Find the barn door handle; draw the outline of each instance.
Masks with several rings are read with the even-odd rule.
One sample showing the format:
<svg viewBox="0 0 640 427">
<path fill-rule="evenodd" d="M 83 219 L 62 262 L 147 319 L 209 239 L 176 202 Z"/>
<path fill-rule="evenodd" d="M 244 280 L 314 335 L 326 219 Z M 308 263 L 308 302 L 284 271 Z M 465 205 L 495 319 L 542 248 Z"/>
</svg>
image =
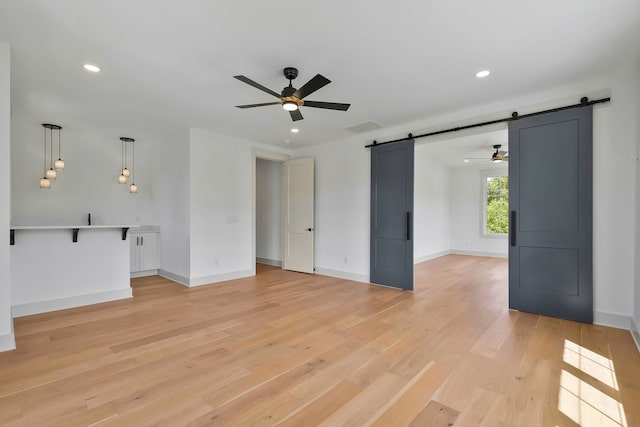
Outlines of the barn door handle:
<svg viewBox="0 0 640 427">
<path fill-rule="evenodd" d="M 516 246 L 516 211 L 511 211 L 510 226 L 509 235 L 510 233 L 510 240 L 511 246 Z"/>
<path fill-rule="evenodd" d="M 406 240 L 410 240 L 411 238 L 410 221 L 411 223 L 411 212 L 406 212 Z"/>
</svg>

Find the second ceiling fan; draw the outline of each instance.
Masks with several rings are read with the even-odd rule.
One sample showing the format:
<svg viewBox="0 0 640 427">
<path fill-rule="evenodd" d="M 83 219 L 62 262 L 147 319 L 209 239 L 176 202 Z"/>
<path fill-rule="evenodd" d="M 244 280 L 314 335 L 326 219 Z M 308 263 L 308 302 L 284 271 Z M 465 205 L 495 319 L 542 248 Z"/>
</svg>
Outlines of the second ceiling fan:
<svg viewBox="0 0 640 427">
<path fill-rule="evenodd" d="M 236 107 L 242 109 L 281 104 L 284 110 L 288 110 L 293 121 L 303 120 L 299 107 L 303 106 L 344 111 L 348 110 L 350 104 L 304 100 L 303 99 L 307 96 L 330 83 L 331 81 L 322 75 L 318 74 L 310 80 L 299 89 L 292 86 L 292 81 L 298 76 L 298 69 L 291 67 L 286 67 L 283 71 L 284 75 L 289 81 L 289 86 L 284 88 L 280 94 L 259 84 L 243 75 L 233 76 L 237 79 L 278 98 L 280 101 L 265 103 L 242 105 Z"/>
</svg>

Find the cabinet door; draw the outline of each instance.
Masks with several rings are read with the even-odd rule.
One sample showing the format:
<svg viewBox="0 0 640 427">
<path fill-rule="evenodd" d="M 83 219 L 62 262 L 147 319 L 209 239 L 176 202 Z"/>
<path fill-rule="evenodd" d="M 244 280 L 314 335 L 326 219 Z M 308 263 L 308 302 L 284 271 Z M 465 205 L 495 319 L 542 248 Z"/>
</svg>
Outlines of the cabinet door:
<svg viewBox="0 0 640 427">
<path fill-rule="evenodd" d="M 129 240 L 130 244 L 130 272 L 136 272 L 140 271 L 139 264 L 139 248 L 138 244 L 139 240 L 138 234 L 130 234 Z"/>
<path fill-rule="evenodd" d="M 141 233 L 140 236 L 141 240 L 140 244 L 139 267 L 140 271 L 154 270 L 159 268 L 158 243 L 158 233 Z"/>
</svg>

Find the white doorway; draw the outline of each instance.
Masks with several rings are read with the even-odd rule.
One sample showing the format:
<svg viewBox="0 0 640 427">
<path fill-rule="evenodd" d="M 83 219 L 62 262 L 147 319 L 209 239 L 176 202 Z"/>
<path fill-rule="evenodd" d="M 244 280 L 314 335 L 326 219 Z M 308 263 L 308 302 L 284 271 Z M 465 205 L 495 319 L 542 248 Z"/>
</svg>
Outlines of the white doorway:
<svg viewBox="0 0 640 427">
<path fill-rule="evenodd" d="M 255 262 L 280 267 L 282 267 L 282 208 L 283 186 L 282 178 L 284 162 L 260 158 L 256 158 L 256 238 L 256 251 Z"/>
</svg>

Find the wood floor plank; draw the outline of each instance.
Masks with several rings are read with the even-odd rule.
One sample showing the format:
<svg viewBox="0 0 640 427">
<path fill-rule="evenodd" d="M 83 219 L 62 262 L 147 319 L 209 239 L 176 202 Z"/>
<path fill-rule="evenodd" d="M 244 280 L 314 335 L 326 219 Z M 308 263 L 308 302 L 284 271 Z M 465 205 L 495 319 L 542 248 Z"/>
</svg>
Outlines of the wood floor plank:
<svg viewBox="0 0 640 427">
<path fill-rule="evenodd" d="M 333 425 L 418 426 L 440 425 L 529 426 L 568 426 L 589 424 L 640 426 L 640 356 L 628 331 L 508 311 L 507 263 L 505 259 L 450 255 L 416 265 L 413 293 L 323 276 L 297 273 L 258 264 L 257 276 L 188 289 L 158 276 L 132 279 L 134 298 L 15 319 L 16 350 L 0 353 L 0 426 L 92 426 L 273 425 L 292 426 Z"/>
</svg>

